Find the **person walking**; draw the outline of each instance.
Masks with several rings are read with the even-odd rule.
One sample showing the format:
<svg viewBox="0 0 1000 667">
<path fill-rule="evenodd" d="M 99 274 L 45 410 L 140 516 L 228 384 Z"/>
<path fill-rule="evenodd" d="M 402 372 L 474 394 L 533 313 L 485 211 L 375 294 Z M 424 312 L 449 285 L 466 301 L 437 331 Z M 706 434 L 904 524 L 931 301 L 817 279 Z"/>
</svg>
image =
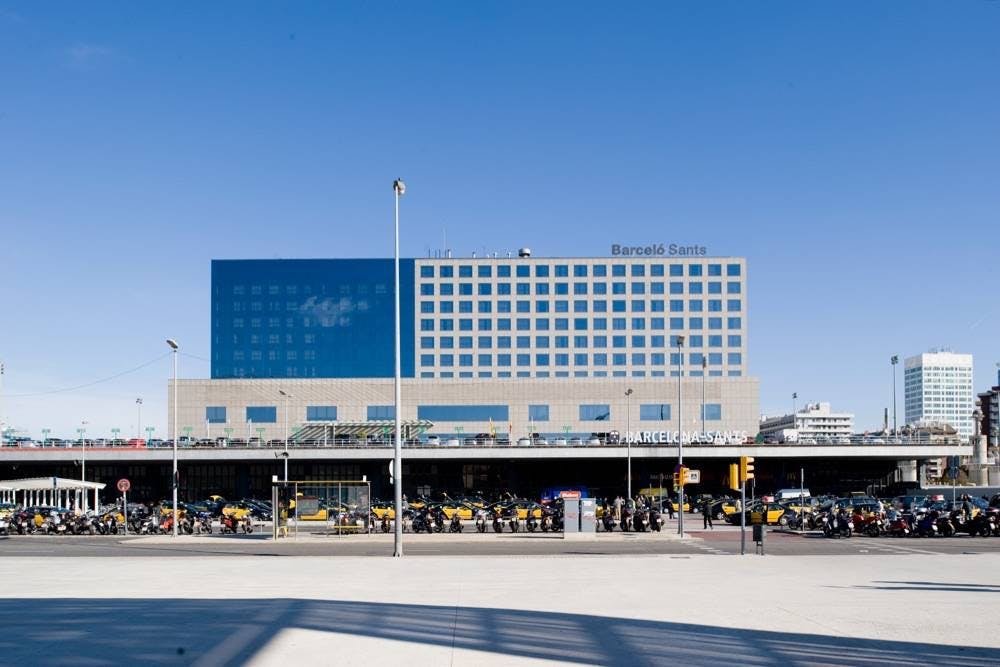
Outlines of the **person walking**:
<svg viewBox="0 0 1000 667">
<path fill-rule="evenodd" d="M 669 519 L 672 520 L 675 518 L 675 512 L 673 503 L 672 499 L 668 495 L 666 502 L 666 507 Z"/>
<path fill-rule="evenodd" d="M 617 522 L 621 522 L 622 511 L 623 499 L 619 494 L 614 501 L 615 513 L 615 517 Z"/>
<path fill-rule="evenodd" d="M 702 502 L 703 528 L 706 529 L 710 529 L 714 530 L 714 526 L 712 522 L 711 502 Z"/>
</svg>

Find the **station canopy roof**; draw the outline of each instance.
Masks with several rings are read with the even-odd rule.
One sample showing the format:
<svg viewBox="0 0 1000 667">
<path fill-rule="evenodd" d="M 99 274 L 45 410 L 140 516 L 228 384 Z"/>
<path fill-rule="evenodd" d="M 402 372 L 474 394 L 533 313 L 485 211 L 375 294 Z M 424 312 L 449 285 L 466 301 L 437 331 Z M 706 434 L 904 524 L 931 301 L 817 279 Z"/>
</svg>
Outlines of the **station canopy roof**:
<svg viewBox="0 0 1000 667">
<path fill-rule="evenodd" d="M 12 480 L 0 480 L 0 489 L 19 491 L 51 490 L 55 489 L 64 490 L 103 490 L 107 485 L 103 483 L 85 481 L 56 477 L 41 477 Z"/>
<path fill-rule="evenodd" d="M 294 441 L 322 440 L 328 438 L 347 436 L 363 437 L 370 436 L 383 436 L 391 439 L 395 428 L 395 420 L 369 420 L 365 421 L 324 421 L 310 422 L 294 434 Z M 423 433 L 433 427 L 433 422 L 426 420 L 402 420 L 401 425 L 403 439 L 407 440 Z"/>
</svg>

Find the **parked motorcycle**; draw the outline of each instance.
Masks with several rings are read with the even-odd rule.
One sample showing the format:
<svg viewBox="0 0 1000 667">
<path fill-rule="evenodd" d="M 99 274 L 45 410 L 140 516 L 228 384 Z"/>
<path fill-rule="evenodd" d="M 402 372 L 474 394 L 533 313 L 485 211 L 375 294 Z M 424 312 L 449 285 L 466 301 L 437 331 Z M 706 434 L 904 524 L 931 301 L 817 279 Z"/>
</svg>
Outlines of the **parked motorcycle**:
<svg viewBox="0 0 1000 667">
<path fill-rule="evenodd" d="M 461 519 L 457 510 L 453 514 L 449 526 L 449 532 L 454 533 L 461 533 L 463 529 Z"/>
<path fill-rule="evenodd" d="M 506 518 L 512 533 L 519 532 L 520 524 L 519 516 L 517 506 L 511 505 L 506 514 Z"/>
<path fill-rule="evenodd" d="M 654 532 L 660 532 L 664 522 L 662 517 L 659 512 L 654 508 L 649 509 L 649 527 Z"/>
<path fill-rule="evenodd" d="M 501 508 L 498 507 L 494 509 L 493 516 L 492 526 L 495 533 L 501 533 L 503 530 L 503 517 Z"/>
<path fill-rule="evenodd" d="M 488 515 L 485 509 L 479 509 L 476 513 L 475 523 L 476 529 L 479 533 L 484 533 L 487 531 L 488 523 L 487 519 Z"/>
</svg>

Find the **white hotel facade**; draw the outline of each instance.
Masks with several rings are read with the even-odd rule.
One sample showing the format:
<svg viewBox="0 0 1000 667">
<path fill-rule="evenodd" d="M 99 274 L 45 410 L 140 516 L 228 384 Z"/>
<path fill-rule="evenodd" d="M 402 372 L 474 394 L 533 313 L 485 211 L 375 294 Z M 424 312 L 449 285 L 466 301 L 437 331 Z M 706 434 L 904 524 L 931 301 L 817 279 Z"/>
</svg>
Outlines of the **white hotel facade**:
<svg viewBox="0 0 1000 667">
<path fill-rule="evenodd" d="M 748 300 L 746 259 L 739 257 L 668 257 L 544 258 L 525 255 L 516 257 L 440 258 L 402 260 L 403 419 L 433 421 L 425 436 L 495 432 L 499 438 L 520 439 L 529 433 L 571 438 L 615 431 L 757 432 L 759 381 L 748 375 Z M 316 422 L 392 419 L 392 261 L 387 259 L 223 260 L 212 265 L 212 377 L 179 382 L 179 428 L 197 436 L 284 438 L 286 419 L 292 432 Z"/>
</svg>

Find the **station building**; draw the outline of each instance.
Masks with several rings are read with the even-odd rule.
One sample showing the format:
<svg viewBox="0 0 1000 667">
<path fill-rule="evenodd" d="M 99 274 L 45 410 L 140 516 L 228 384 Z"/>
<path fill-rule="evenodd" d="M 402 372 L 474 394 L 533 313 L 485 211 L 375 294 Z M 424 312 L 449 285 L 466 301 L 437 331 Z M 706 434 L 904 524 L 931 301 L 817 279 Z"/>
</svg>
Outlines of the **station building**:
<svg viewBox="0 0 1000 667">
<path fill-rule="evenodd" d="M 524 438 L 573 441 L 637 430 L 673 432 L 677 437 L 716 434 L 755 436 L 759 411 L 759 382 L 748 374 L 747 335 L 748 317 L 746 260 L 738 257 L 540 258 L 523 251 L 516 257 L 405 259 L 400 264 L 403 420 L 427 422 L 419 438 L 465 441 L 481 434 L 515 444 Z M 311 260 L 217 260 L 212 262 L 211 379 L 179 381 L 179 428 L 190 437 L 273 440 L 315 431 L 316 424 L 371 422 L 393 419 L 394 276 L 392 259 L 319 259 Z"/>
</svg>

